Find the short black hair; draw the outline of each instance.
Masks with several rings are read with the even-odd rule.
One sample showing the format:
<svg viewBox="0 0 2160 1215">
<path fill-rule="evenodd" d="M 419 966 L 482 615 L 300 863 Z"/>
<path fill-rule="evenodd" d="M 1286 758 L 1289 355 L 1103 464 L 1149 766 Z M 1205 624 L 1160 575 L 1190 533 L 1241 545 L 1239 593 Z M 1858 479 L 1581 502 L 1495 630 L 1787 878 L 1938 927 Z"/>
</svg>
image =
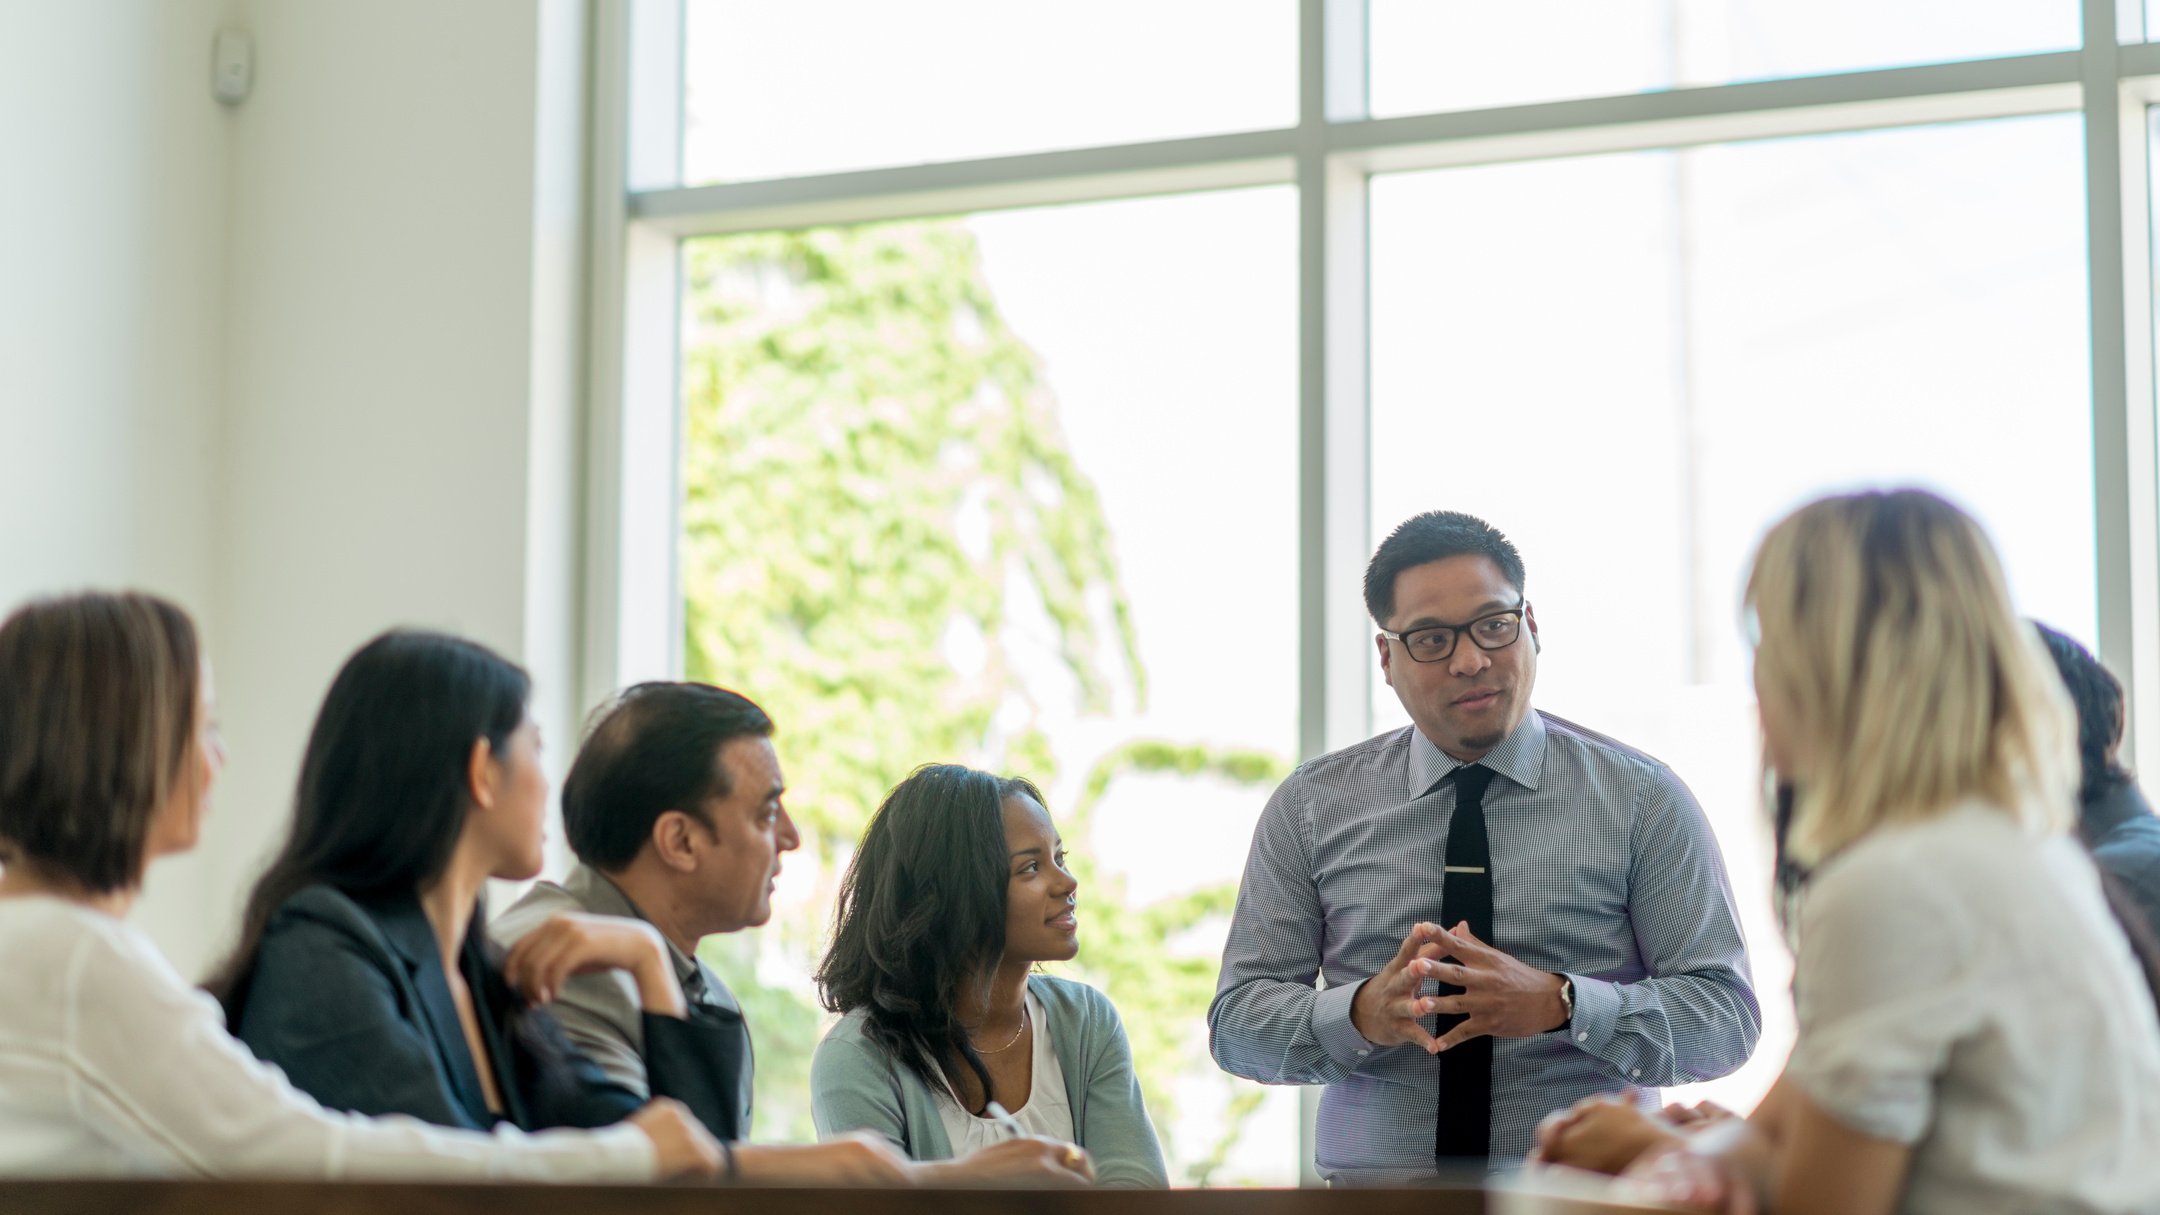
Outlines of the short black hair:
<svg viewBox="0 0 2160 1215">
<path fill-rule="evenodd" d="M 2128 772 L 2115 760 L 2115 751 L 2121 741 L 2125 724 L 2124 690 L 2120 682 L 2087 649 L 2068 636 L 2037 621 L 2035 625 L 2076 707 L 2081 768 L 2080 802 L 2091 803 L 2130 779 Z"/>
<path fill-rule="evenodd" d="M 1364 590 L 1366 605 L 1375 623 L 1383 626 L 1394 612 L 1396 578 L 1406 569 L 1456 556 L 1480 555 L 1493 561 L 1509 584 L 1522 594 L 1525 586 L 1525 567 L 1517 550 L 1504 534 L 1476 516 L 1456 511 L 1431 511 L 1411 517 L 1396 527 L 1375 552 L 1365 573 Z"/>
<path fill-rule="evenodd" d="M 774 723 L 760 707 L 740 694 L 701 682 L 654 681 L 631 686 L 599 710 L 564 782 L 562 794 L 563 825 L 571 850 L 581 861 L 605 872 L 627 867 L 647 841 L 658 818 L 671 809 L 704 819 L 703 802 L 732 793 L 718 753 L 727 742 L 744 737 L 770 737 Z"/>
</svg>

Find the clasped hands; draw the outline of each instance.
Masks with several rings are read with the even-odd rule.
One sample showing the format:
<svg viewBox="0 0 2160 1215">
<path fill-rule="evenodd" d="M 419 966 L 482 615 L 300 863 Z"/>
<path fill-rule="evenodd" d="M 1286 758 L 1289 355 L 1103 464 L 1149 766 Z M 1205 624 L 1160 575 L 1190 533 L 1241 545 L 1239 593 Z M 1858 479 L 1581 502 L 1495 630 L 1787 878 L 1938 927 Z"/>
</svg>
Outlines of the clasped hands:
<svg viewBox="0 0 2160 1215">
<path fill-rule="evenodd" d="M 1565 1023 L 1569 1013 L 1560 995 L 1565 979 L 1533 968 L 1475 937 L 1466 921 L 1451 929 L 1427 922 L 1415 925 L 1388 966 L 1362 984 L 1352 1001 L 1351 1022 L 1359 1034 L 1378 1047 L 1413 1043 L 1433 1055 L 1480 1036 L 1520 1038 L 1552 1031 Z M 1436 1014 L 1462 1014 L 1467 1018 L 1438 1038 L 1425 1029 L 1419 1019 Z M 1464 989 L 1457 995 L 1420 995 L 1423 982 L 1429 979 Z"/>
</svg>

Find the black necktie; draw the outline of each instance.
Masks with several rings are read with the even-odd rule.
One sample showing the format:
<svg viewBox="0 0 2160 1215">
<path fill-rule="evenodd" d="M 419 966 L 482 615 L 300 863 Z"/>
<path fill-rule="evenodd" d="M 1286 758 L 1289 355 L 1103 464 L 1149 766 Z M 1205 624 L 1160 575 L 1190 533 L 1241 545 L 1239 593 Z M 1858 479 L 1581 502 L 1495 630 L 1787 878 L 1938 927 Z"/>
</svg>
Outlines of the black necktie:
<svg viewBox="0 0 2160 1215">
<path fill-rule="evenodd" d="M 680 975 L 680 984 L 686 1003 L 693 1005 L 713 1002 L 711 997 L 709 988 L 704 979 L 702 966 L 693 966 L 688 972 Z"/>
<path fill-rule="evenodd" d="M 1493 940 L 1493 911 L 1489 848 L 1482 801 L 1494 772 L 1478 764 L 1459 768 L 1452 776 L 1456 789 L 1456 804 L 1450 821 L 1445 848 L 1441 920 L 1449 930 L 1466 921 L 1479 940 Z M 1487 1035 L 1454 1046 L 1439 1056 L 1439 1091 L 1435 1155 L 1445 1158 L 1486 1158 L 1489 1154 L 1492 1053 L 1493 1039 Z M 1466 1018 L 1460 1014 L 1439 1015 L 1436 1036 L 1443 1035 Z M 1453 995 L 1464 989 L 1440 982 L 1437 994 Z"/>
</svg>

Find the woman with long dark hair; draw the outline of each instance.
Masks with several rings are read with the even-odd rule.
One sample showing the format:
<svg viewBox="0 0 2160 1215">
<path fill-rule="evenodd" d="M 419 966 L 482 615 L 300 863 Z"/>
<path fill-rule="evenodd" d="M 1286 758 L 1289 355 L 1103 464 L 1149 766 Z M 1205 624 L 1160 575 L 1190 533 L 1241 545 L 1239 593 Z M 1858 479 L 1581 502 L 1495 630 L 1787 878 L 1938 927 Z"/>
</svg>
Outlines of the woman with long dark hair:
<svg viewBox="0 0 2160 1215">
<path fill-rule="evenodd" d="M 151 595 L 86 594 L 31 602 L 0 623 L 0 966 L 9 976 L 0 993 L 0 1176 L 271 1176 L 314 1179 L 367 1178 L 638 1180 L 715 1171 L 720 1151 L 679 1105 L 660 1100 L 631 1115 L 632 1127 L 525 1135 L 513 1127 L 486 1134 L 328 1112 L 228 1036 L 215 1005 L 182 981 L 148 938 L 126 921 L 150 861 L 193 848 L 224 760 L 207 665 L 194 625 L 177 606 Z"/>
<path fill-rule="evenodd" d="M 611 967 L 631 972 L 647 1012 L 684 1016 L 683 995 L 661 941 L 642 921 L 581 916 L 538 957 L 524 951 L 507 970 L 482 929 L 481 893 L 488 878 L 529 879 L 540 870 L 548 783 L 538 764 L 538 729 L 527 713 L 530 680 L 521 669 L 477 643 L 430 632 L 396 631 L 367 643 L 339 671 L 315 722 L 302 766 L 290 836 L 247 900 L 239 946 L 210 986 L 242 1041 L 326 1106 L 370 1114 L 404 1113 L 446 1126 L 593 1127 L 618 1122 L 643 1102 L 571 1048 L 557 1023 L 528 1002 L 545 1003 L 570 973 Z"/>
<path fill-rule="evenodd" d="M 1168 1176 L 1144 1106 L 1121 1021 L 1107 997 L 1083 984 L 1034 973 L 1039 963 L 1070 960 L 1078 951 L 1077 882 L 1066 866 L 1064 849 L 1035 785 L 955 765 L 922 767 L 893 790 L 875 815 L 842 883 L 834 939 L 816 977 L 826 1006 L 844 1016 L 817 1049 L 812 1072 L 813 1116 L 823 1137 L 863 1128 L 885 1134 L 916 1160 L 945 1159 L 1020 1132 L 1075 1143 L 1092 1155 L 1101 1185 L 1164 1186 Z"/>
</svg>

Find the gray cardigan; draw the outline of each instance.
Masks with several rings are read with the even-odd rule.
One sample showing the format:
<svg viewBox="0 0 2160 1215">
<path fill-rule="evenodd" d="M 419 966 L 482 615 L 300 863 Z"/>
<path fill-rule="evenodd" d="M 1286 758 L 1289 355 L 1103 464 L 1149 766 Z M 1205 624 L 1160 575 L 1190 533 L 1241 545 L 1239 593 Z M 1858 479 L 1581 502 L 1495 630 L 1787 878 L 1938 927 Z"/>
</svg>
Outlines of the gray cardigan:
<svg viewBox="0 0 2160 1215">
<path fill-rule="evenodd" d="M 1029 985 L 1040 1002 L 1064 1079 L 1078 1143 L 1094 1157 L 1098 1185 L 1165 1188 L 1169 1182 L 1162 1153 L 1144 1104 L 1120 1018 L 1108 998 L 1085 984 L 1036 974 Z M 932 1092 L 922 1079 L 864 1036 L 866 1014 L 859 1009 L 844 1016 L 817 1047 L 812 1066 L 812 1115 L 821 1140 L 855 1130 L 871 1130 L 888 1137 L 914 1160 L 948 1159 L 953 1153 Z"/>
</svg>

